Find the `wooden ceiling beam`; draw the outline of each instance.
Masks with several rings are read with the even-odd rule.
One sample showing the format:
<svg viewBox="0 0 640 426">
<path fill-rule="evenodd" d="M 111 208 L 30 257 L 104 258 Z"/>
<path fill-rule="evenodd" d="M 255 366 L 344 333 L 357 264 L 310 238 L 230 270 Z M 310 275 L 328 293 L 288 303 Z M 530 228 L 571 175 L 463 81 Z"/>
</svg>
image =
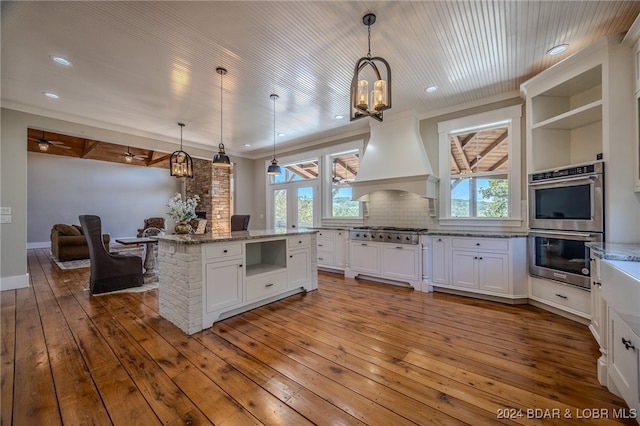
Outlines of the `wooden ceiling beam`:
<svg viewBox="0 0 640 426">
<path fill-rule="evenodd" d="M 492 165 L 489 169 L 491 171 L 493 171 L 497 169 L 503 164 L 508 161 L 508 155 L 506 155 Z"/>
<path fill-rule="evenodd" d="M 476 167 L 479 162 L 481 161 L 501 144 L 507 139 L 508 135 L 508 131 L 505 130 L 502 134 L 498 136 L 495 140 L 480 153 L 480 158 L 476 158 L 470 162 L 471 167 Z"/>
<path fill-rule="evenodd" d="M 91 140 L 84 139 L 83 149 L 81 155 L 82 158 L 87 158 L 88 155 L 102 145 L 102 142 Z"/>
<path fill-rule="evenodd" d="M 459 153 L 461 157 L 464 167 L 466 171 L 471 172 L 471 167 L 463 149 L 463 144 L 462 146 L 463 141 L 467 141 L 465 143 L 471 138 L 469 137 L 465 138 L 462 140 L 457 136 L 455 136 L 451 139 L 456 149 Z"/>
</svg>

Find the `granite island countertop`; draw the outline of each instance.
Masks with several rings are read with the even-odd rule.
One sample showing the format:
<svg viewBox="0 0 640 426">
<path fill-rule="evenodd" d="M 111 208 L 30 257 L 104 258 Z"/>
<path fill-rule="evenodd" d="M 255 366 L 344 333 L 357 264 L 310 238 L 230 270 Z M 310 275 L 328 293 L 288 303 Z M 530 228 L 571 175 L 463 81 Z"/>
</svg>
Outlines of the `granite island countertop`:
<svg viewBox="0 0 640 426">
<path fill-rule="evenodd" d="M 590 248 L 593 254 L 601 259 L 609 260 L 624 261 L 640 262 L 640 244 L 633 243 L 588 242 L 584 245 Z"/>
<path fill-rule="evenodd" d="M 234 241 L 238 241 L 258 239 L 316 233 L 318 229 L 299 228 L 301 229 L 269 229 L 225 232 L 211 232 L 203 234 L 167 235 L 157 237 L 159 241 L 165 241 L 174 244 L 182 244 L 187 245 Z"/>
</svg>

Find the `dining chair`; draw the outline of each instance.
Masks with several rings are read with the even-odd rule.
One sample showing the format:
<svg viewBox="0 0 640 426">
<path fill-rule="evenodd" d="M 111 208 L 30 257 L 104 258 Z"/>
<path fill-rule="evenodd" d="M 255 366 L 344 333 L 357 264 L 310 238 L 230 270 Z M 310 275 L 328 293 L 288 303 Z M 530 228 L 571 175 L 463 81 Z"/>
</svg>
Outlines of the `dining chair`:
<svg viewBox="0 0 640 426">
<path fill-rule="evenodd" d="M 97 294 L 129 288 L 142 286 L 143 282 L 142 258 L 134 255 L 112 254 L 107 251 L 102 241 L 101 220 L 100 216 L 90 215 L 80 215 L 79 220 L 88 243 L 90 262 L 90 290 L 92 294 Z"/>
<path fill-rule="evenodd" d="M 231 231 L 240 231 L 247 230 L 250 218 L 250 215 L 232 215 L 231 218 Z"/>
</svg>

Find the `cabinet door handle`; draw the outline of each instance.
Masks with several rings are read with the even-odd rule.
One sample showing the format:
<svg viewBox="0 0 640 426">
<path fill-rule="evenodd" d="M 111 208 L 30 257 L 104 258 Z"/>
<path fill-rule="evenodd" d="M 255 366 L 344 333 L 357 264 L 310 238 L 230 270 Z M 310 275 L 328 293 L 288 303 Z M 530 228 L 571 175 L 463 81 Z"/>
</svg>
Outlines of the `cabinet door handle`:
<svg viewBox="0 0 640 426">
<path fill-rule="evenodd" d="M 264 285 L 266 286 L 264 287 L 270 287 L 274 285 L 273 283 L 269 283 Z"/>
<path fill-rule="evenodd" d="M 474 245 L 479 246 L 480 246 L 480 243 L 477 243 Z"/>
<path fill-rule="evenodd" d="M 318 247 L 323 247 L 323 244 L 318 244 Z"/>
<path fill-rule="evenodd" d="M 241 264 L 239 264 L 238 267 L 240 268 L 244 265 Z"/>
<path fill-rule="evenodd" d="M 563 299 L 567 299 L 567 296 L 560 294 L 556 294 L 556 296 L 561 298 Z"/>
<path fill-rule="evenodd" d="M 367 244 L 365 243 L 361 243 L 361 246 L 367 246 Z"/>
<path fill-rule="evenodd" d="M 225 249 L 224 248 L 223 253 L 227 253 L 228 251 L 229 250 Z"/>
<path fill-rule="evenodd" d="M 437 241 L 440 242 L 443 240 L 440 238 L 439 237 Z"/>
<path fill-rule="evenodd" d="M 475 257 L 473 258 L 477 260 L 479 258 L 477 256 L 473 256 Z"/>
<path fill-rule="evenodd" d="M 483 260 L 483 258 L 481 257 L 479 257 L 479 260 Z"/>
<path fill-rule="evenodd" d="M 400 246 L 397 246 L 394 248 L 402 250 L 404 248 Z"/>
<path fill-rule="evenodd" d="M 321 261 L 325 259 L 319 257 L 319 258 L 317 259 Z"/>
<path fill-rule="evenodd" d="M 288 256 L 291 258 L 294 256 L 292 255 Z"/>
<path fill-rule="evenodd" d="M 631 341 L 624 338 L 622 338 L 622 342 L 627 350 L 635 350 L 635 348 Z"/>
</svg>

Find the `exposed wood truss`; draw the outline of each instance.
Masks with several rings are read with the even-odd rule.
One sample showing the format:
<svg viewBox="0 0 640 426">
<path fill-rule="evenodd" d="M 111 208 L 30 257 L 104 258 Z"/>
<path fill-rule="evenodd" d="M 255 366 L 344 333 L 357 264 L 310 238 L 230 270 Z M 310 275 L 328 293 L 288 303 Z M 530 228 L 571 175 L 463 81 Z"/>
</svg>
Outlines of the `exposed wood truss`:
<svg viewBox="0 0 640 426">
<path fill-rule="evenodd" d="M 450 171 L 451 175 L 465 174 L 470 173 L 508 170 L 508 143 L 509 141 L 508 128 L 504 126 L 464 134 L 452 135 L 450 138 L 450 148 L 451 162 Z"/>
<path fill-rule="evenodd" d="M 120 163 L 127 164 L 123 153 L 130 152 L 134 155 L 132 162 L 128 164 L 150 167 L 169 168 L 169 153 L 146 149 L 125 146 L 112 143 L 68 135 L 28 128 L 28 151 L 55 155 Z M 50 142 L 49 149 L 45 152 L 41 151 L 37 141 L 43 137 Z"/>
</svg>

